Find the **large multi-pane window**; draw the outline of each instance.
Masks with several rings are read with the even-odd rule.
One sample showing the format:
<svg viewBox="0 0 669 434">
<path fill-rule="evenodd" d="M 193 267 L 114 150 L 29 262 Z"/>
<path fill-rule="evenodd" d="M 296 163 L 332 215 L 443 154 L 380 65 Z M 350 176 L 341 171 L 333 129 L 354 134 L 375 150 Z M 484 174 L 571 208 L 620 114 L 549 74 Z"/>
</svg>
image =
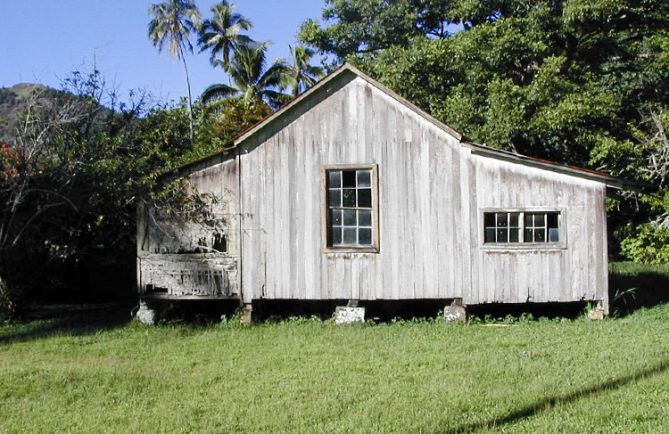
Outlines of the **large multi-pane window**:
<svg viewBox="0 0 669 434">
<path fill-rule="evenodd" d="M 555 243 L 560 243 L 560 235 L 561 213 L 558 211 L 533 211 L 529 212 L 515 211 L 511 212 L 503 211 L 498 211 L 494 212 L 484 212 L 484 243 L 489 244 L 528 243 L 542 244 Z"/>
<path fill-rule="evenodd" d="M 376 213 L 374 209 L 375 199 L 374 179 L 375 171 L 371 168 L 349 168 L 345 169 L 326 169 L 327 207 L 327 245 L 331 248 L 370 248 L 377 245 L 375 238 Z"/>
</svg>

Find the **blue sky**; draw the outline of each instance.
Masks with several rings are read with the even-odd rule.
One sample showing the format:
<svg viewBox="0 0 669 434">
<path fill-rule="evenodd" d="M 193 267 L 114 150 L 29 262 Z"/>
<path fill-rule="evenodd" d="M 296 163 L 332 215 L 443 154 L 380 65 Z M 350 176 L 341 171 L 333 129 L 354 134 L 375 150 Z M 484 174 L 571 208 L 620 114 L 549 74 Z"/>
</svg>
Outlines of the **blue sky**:
<svg viewBox="0 0 669 434">
<path fill-rule="evenodd" d="M 0 18 L 2 25 L 0 36 L 0 87 L 7 87 L 20 82 L 39 82 L 55 87 L 73 70 L 90 70 L 94 62 L 108 81 L 124 94 L 130 89 L 146 89 L 162 100 L 175 100 L 187 94 L 182 66 L 171 59 L 167 50 L 159 54 L 147 38 L 148 6 L 158 1 L 134 0 L 0 0 Z M 237 0 L 237 11 L 253 21 L 254 27 L 249 34 L 256 40 L 274 42 L 269 52 L 270 59 L 289 56 L 288 44 L 294 44 L 299 25 L 307 18 L 320 18 L 324 3 L 320 0 Z M 208 52 L 188 57 L 193 95 L 198 95 L 211 83 L 228 82 L 221 69 L 210 66 Z M 217 2 L 213 0 L 195 0 L 199 9 L 206 17 L 211 6 Z"/>
</svg>

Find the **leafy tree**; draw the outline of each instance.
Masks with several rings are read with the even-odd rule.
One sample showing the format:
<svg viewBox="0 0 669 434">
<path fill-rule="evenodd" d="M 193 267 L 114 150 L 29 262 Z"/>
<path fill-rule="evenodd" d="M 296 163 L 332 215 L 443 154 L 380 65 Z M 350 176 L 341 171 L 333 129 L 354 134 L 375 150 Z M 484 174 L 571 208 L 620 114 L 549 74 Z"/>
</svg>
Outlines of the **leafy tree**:
<svg viewBox="0 0 669 434">
<path fill-rule="evenodd" d="M 630 166 L 634 166 L 635 172 L 640 174 L 644 180 L 656 186 L 657 190 L 650 194 L 640 195 L 637 201 L 637 208 L 643 208 L 645 212 L 641 213 L 641 218 L 630 219 L 626 224 L 619 229 L 619 238 L 624 238 L 621 243 L 621 253 L 628 258 L 638 262 L 659 263 L 669 263 L 669 108 L 661 106 L 655 106 L 644 109 L 643 121 L 635 132 L 635 141 L 638 145 L 633 148 L 633 152 L 626 151 L 625 147 L 612 145 L 609 151 L 624 155 Z M 646 218 L 649 214 L 651 218 L 649 222 Z"/>
<path fill-rule="evenodd" d="M 204 20 L 199 31 L 198 43 L 201 47 L 201 51 L 207 50 L 211 50 L 210 62 L 215 66 L 220 62 L 224 70 L 227 70 L 230 62 L 230 54 L 235 52 L 239 46 L 247 45 L 253 42 L 249 36 L 243 34 L 242 31 L 247 31 L 252 27 L 252 23 L 240 14 L 232 12 L 236 4 L 230 4 L 224 0 L 210 8 L 214 18 Z M 215 57 L 220 54 L 221 60 Z"/>
<path fill-rule="evenodd" d="M 324 68 L 311 65 L 310 62 L 316 51 L 302 45 L 294 47 L 290 45 L 291 60 L 291 64 L 288 65 L 288 69 L 281 86 L 292 88 L 292 93 L 295 98 L 299 94 L 315 84 L 324 74 Z"/>
<path fill-rule="evenodd" d="M 268 43 L 262 43 L 243 46 L 239 46 L 232 58 L 227 71 L 232 82 L 232 86 L 221 84 L 210 85 L 203 93 L 201 99 L 206 103 L 232 96 L 239 96 L 249 104 L 265 101 L 272 107 L 277 107 L 287 100 L 287 96 L 277 89 L 285 79 L 289 69 L 283 60 L 276 60 L 270 67 L 266 69 L 266 54 Z"/>
<path fill-rule="evenodd" d="M 193 152 L 185 156 L 186 159 L 194 160 L 232 146 L 233 142 L 241 132 L 254 125 L 269 116 L 273 111 L 266 103 L 259 101 L 249 103 L 240 97 L 230 97 L 210 103 L 203 107 L 199 119 L 200 125 L 197 136 L 197 145 Z"/>
<path fill-rule="evenodd" d="M 57 92 L 41 87 L 34 87 L 25 108 L 15 121 L 12 140 L 4 149 L 2 163 L 5 175 L 0 181 L 0 310 L 15 314 L 20 308 L 26 285 L 54 287 L 47 273 L 55 263 L 65 263 L 65 258 L 85 255 L 107 234 L 106 244 L 114 238 L 108 234 L 125 233 L 118 228 L 128 227 L 127 198 L 118 178 L 112 175 L 126 170 L 116 137 L 133 122 L 145 102 L 141 97 L 134 103 L 125 106 L 122 113 L 117 112 L 113 96 L 104 92 L 100 74 L 96 71 L 89 75 L 77 73 L 68 78 L 66 85 L 72 92 Z M 103 107 L 100 101 L 108 97 L 109 107 Z M 99 229 L 113 226 L 109 233 Z"/>
<path fill-rule="evenodd" d="M 197 8 L 192 0 L 169 0 L 165 2 L 151 5 L 148 12 L 152 18 L 148 26 L 148 35 L 153 44 L 160 52 L 165 45 L 169 45 L 169 50 L 172 57 L 181 60 L 184 68 L 188 91 L 188 102 L 190 121 L 190 136 L 192 142 L 193 134 L 192 102 L 190 80 L 184 52 L 193 52 L 193 47 L 190 41 L 190 33 L 196 33 L 200 26 L 201 17 Z"/>
<path fill-rule="evenodd" d="M 301 27 L 298 34 L 298 39 L 317 48 L 323 53 L 330 53 L 341 59 L 351 54 L 374 53 L 392 46 L 407 46 L 414 37 L 426 35 L 435 38 L 446 38 L 449 34 L 446 18 L 451 2 L 447 0 L 398 0 L 394 1 L 378 0 L 325 0 L 326 6 L 323 12 L 323 20 L 331 25 L 322 28 L 316 20 L 307 20 Z"/>
</svg>

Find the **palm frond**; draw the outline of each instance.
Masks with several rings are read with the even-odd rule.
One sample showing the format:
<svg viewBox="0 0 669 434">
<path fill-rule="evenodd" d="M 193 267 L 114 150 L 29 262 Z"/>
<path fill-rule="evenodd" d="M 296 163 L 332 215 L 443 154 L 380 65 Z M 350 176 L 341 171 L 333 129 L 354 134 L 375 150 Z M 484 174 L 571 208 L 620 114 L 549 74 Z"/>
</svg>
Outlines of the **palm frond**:
<svg viewBox="0 0 669 434">
<path fill-rule="evenodd" d="M 163 3 L 154 4 L 149 7 L 149 14 L 152 18 L 149 23 L 148 28 L 148 35 L 153 44 L 161 51 L 165 45 L 169 42 L 172 57 L 181 59 L 184 50 L 192 52 L 192 44 L 190 41 L 190 34 L 195 33 L 200 26 L 200 13 L 192 0 L 169 0 Z"/>
<path fill-rule="evenodd" d="M 201 100 L 206 104 L 239 94 L 238 90 L 230 86 L 223 84 L 215 84 L 206 88 L 201 95 Z"/>
<path fill-rule="evenodd" d="M 286 61 L 282 59 L 278 59 L 272 64 L 258 80 L 259 83 L 264 87 L 280 87 L 282 82 L 285 81 L 285 77 L 290 74 L 290 69 Z"/>
<path fill-rule="evenodd" d="M 310 62 L 315 54 L 314 50 L 302 45 L 294 47 L 289 45 L 291 56 L 291 64 L 288 66 L 289 70 L 282 81 L 281 86 L 283 88 L 293 87 L 293 96 L 295 96 L 312 86 L 321 78 L 325 75 L 323 68 L 311 65 Z"/>
<path fill-rule="evenodd" d="M 262 96 L 269 104 L 271 108 L 276 109 L 290 101 L 293 97 L 291 95 L 278 91 L 267 89 L 262 92 Z"/>
<path fill-rule="evenodd" d="M 249 103 L 264 101 L 275 108 L 286 102 L 291 97 L 282 92 L 282 84 L 290 70 L 286 62 L 282 60 L 274 61 L 270 67 L 266 68 L 268 42 L 262 43 L 252 43 L 239 46 L 231 58 L 226 70 L 233 86 L 214 85 L 204 92 L 202 99 L 206 102 L 214 98 L 227 97 L 231 95 L 240 95 L 240 98 Z M 216 59 L 214 65 L 223 65 L 224 61 Z M 224 92 L 213 91 L 222 88 Z"/>
<path fill-rule="evenodd" d="M 215 65 L 217 58 L 220 54 L 222 61 L 221 65 L 226 71 L 230 62 L 230 55 L 235 53 L 239 47 L 251 43 L 252 39 L 248 36 L 241 33 L 252 28 L 252 23 L 240 14 L 232 12 L 236 4 L 230 4 L 224 0 L 210 8 L 213 18 L 204 21 L 199 31 L 198 44 L 200 47 L 200 52 L 207 50 L 211 50 L 210 62 Z"/>
</svg>

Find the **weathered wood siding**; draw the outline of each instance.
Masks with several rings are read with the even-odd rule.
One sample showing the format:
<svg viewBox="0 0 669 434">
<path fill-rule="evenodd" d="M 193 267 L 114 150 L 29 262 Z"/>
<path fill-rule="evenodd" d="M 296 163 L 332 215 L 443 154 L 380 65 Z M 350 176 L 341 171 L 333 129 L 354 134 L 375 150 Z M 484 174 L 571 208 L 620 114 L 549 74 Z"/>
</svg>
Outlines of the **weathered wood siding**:
<svg viewBox="0 0 669 434">
<path fill-rule="evenodd" d="M 182 296 L 186 295 L 231 297 L 238 295 L 237 266 L 237 258 L 231 255 L 206 253 L 199 254 L 150 254 L 142 257 L 142 281 L 158 288 L 166 288 L 169 295 Z"/>
<path fill-rule="evenodd" d="M 231 296 L 239 294 L 239 230 L 237 161 L 233 159 L 223 159 L 217 164 L 193 170 L 188 176 L 190 183 L 196 188 L 197 192 L 211 195 L 215 200 L 211 210 L 214 218 L 210 223 L 198 223 L 177 218 L 166 218 L 158 211 L 154 209 L 143 210 L 138 236 L 140 249 L 138 251 L 138 274 L 141 290 L 145 290 L 147 285 L 167 289 L 169 295 L 194 295 Z M 226 252 L 213 251 L 216 241 L 221 242 L 222 236 L 225 240 Z"/>
<path fill-rule="evenodd" d="M 242 228 L 243 295 L 246 301 L 255 298 L 293 299 L 399 299 L 444 298 L 458 296 L 470 285 L 469 256 L 460 251 L 468 246 L 468 226 L 461 223 L 461 158 L 457 139 L 362 79 L 352 74 L 345 74 L 310 98 L 309 103 L 295 107 L 284 119 L 253 138 L 240 149 Z M 380 253 L 325 253 L 321 235 L 323 230 L 322 172 L 325 165 L 378 165 Z"/>
<path fill-rule="evenodd" d="M 214 193 L 222 198 L 217 212 L 225 223 L 228 251 L 225 255 L 177 254 L 192 251 L 210 231 L 184 222 L 160 222 L 149 210 L 144 213 L 145 224 L 138 228 L 139 273 L 141 285 L 169 286 L 173 294 L 240 294 L 246 303 L 259 298 L 316 300 L 321 299 L 445 299 L 462 297 L 466 304 L 501 302 L 511 303 L 598 300 L 608 303 L 605 198 L 605 183 L 520 163 L 473 151 L 474 147 L 461 144 L 455 135 L 359 75 L 346 70 L 241 141 L 235 152 L 203 163 L 189 174 L 199 191 Z M 326 249 L 324 238 L 324 167 L 341 165 L 375 167 L 378 173 L 379 252 L 336 252 Z M 520 210 L 560 210 L 564 246 L 541 248 L 526 245 L 513 248 L 483 246 L 483 210 Z"/>
<path fill-rule="evenodd" d="M 501 302 L 511 303 L 575 301 L 582 300 L 608 300 L 606 229 L 606 221 L 604 209 L 605 185 L 601 183 L 483 156 L 472 155 L 467 158 L 469 177 L 468 189 L 469 207 L 468 220 L 472 222 L 470 240 L 472 278 L 471 286 L 463 295 L 468 304 Z M 562 231 L 566 236 L 564 247 L 528 247 L 520 245 L 519 249 L 483 246 L 483 209 L 522 209 L 526 208 L 562 211 Z"/>
</svg>

